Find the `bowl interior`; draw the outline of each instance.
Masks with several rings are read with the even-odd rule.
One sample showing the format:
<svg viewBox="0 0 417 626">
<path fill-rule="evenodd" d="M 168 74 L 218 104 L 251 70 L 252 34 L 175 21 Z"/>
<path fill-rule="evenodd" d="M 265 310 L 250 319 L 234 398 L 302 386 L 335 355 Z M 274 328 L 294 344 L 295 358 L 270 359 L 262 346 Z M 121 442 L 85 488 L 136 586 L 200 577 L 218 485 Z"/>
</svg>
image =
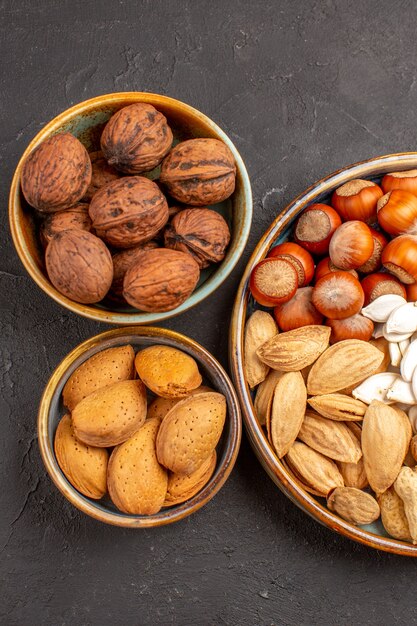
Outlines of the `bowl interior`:
<svg viewBox="0 0 417 626">
<path fill-rule="evenodd" d="M 254 300 L 250 294 L 248 281 L 252 268 L 267 255 L 271 247 L 287 240 L 291 237 L 294 223 L 301 212 L 312 202 L 329 203 L 333 190 L 346 182 L 355 178 L 365 178 L 380 184 L 383 175 L 388 172 L 415 168 L 417 164 L 417 153 L 399 155 L 392 155 L 353 165 L 329 176 L 311 187 L 297 198 L 281 213 L 264 235 L 253 254 L 243 276 L 236 299 L 233 315 L 230 340 L 231 367 L 242 406 L 245 424 L 253 447 L 266 471 L 290 499 L 318 521 L 351 538 L 371 546 L 396 553 L 417 556 L 417 548 L 406 542 L 395 540 L 387 534 L 380 520 L 368 525 L 357 527 L 343 520 L 328 510 L 325 499 L 309 494 L 280 460 L 276 456 L 267 438 L 266 434 L 258 422 L 255 414 L 253 401 L 255 393 L 250 390 L 245 379 L 242 360 L 243 350 L 244 325 L 247 318 L 258 308 L 263 309 Z"/>
<path fill-rule="evenodd" d="M 27 269 L 36 282 L 54 298 L 69 308 L 99 320 L 121 324 L 146 323 L 171 317 L 189 308 L 211 293 L 229 274 L 243 251 L 250 228 L 252 208 L 249 180 L 243 163 L 234 145 L 223 131 L 207 117 L 191 107 L 173 99 L 157 95 L 132 92 L 98 97 L 75 106 L 51 121 L 35 138 L 25 152 L 16 170 L 10 198 L 10 215 L 12 234 L 19 254 Z M 224 260 L 202 271 L 196 290 L 185 302 L 173 311 L 157 314 L 140 312 L 126 304 L 119 304 L 107 298 L 95 305 L 78 305 L 58 293 L 50 283 L 45 270 L 44 255 L 37 233 L 39 220 L 34 211 L 26 202 L 20 189 L 20 175 L 24 159 L 36 146 L 49 136 L 66 131 L 76 136 L 90 152 L 100 150 L 100 136 L 105 125 L 111 116 L 121 108 L 135 102 L 150 102 L 166 116 L 174 136 L 174 143 L 196 137 L 211 137 L 223 140 L 233 152 L 237 165 L 236 188 L 231 197 L 221 203 L 210 207 L 225 217 L 231 232 L 231 240 Z M 160 175 L 159 167 L 143 175 L 154 180 Z"/>
<path fill-rule="evenodd" d="M 211 499 L 224 483 L 233 467 L 238 452 L 240 441 L 240 417 L 237 398 L 229 379 L 223 369 L 212 356 L 197 344 L 175 333 L 158 329 L 146 329 L 148 334 L 138 334 L 137 330 L 131 328 L 109 331 L 87 341 L 67 356 L 51 377 L 41 402 L 38 425 L 39 442 L 43 459 L 47 469 L 55 483 L 67 498 L 77 507 L 96 518 L 111 524 L 134 527 L 163 525 L 176 521 L 195 511 Z M 130 344 L 136 352 L 155 343 L 176 347 L 189 354 L 196 360 L 203 377 L 203 383 L 225 395 L 227 403 L 227 416 L 223 432 L 217 447 L 217 462 L 215 472 L 203 490 L 186 502 L 163 509 L 157 514 L 146 516 L 124 514 L 117 509 L 108 496 L 98 501 L 82 495 L 66 479 L 57 462 L 54 451 L 54 441 L 56 429 L 61 418 L 67 411 L 62 402 L 62 390 L 69 377 L 79 365 L 99 351 L 116 346 Z"/>
</svg>

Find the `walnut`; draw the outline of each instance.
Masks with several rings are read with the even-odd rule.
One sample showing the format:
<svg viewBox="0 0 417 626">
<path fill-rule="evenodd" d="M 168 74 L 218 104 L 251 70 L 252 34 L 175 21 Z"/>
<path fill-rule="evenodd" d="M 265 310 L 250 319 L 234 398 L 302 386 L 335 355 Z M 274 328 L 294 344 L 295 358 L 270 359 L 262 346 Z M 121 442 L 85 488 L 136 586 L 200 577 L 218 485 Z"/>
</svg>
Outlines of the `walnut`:
<svg viewBox="0 0 417 626">
<path fill-rule="evenodd" d="M 89 205 L 86 203 L 79 203 L 65 210 L 50 214 L 45 218 L 41 226 L 40 233 L 41 242 L 44 248 L 45 248 L 53 237 L 60 232 L 71 229 L 79 229 L 87 231 L 91 231 L 91 220 L 88 211 Z"/>
<path fill-rule="evenodd" d="M 110 287 L 113 276 L 113 266 L 110 252 L 102 241 L 97 237 L 86 231 L 73 229 L 56 234 L 47 246 L 45 258 L 47 273 L 54 287 L 61 293 L 72 300 L 86 304 L 98 302 L 103 299 Z"/>
<path fill-rule="evenodd" d="M 222 142 L 216 139 L 200 138 L 185 141 L 177 144 L 163 161 L 161 171 L 160 180 L 165 186 L 169 194 L 175 199 L 186 204 L 201 206 L 213 204 L 223 201 L 233 193 L 235 186 L 236 167 L 233 156 L 229 148 Z"/>
<path fill-rule="evenodd" d="M 91 164 L 89 156 L 85 148 L 79 140 L 69 133 L 61 133 L 47 139 L 31 152 L 24 163 L 21 176 L 21 186 L 25 198 L 30 205 L 42 212 L 53 212 L 63 210 L 70 207 L 79 201 L 84 195 L 91 181 Z"/>
<path fill-rule="evenodd" d="M 165 229 L 165 247 L 189 253 L 197 262 L 201 269 L 207 267 L 211 262 L 215 263 L 223 260 L 226 248 L 230 240 L 230 233 L 228 225 L 222 216 L 214 210 L 203 208 L 193 208 L 183 210 L 176 214 Z"/>
<path fill-rule="evenodd" d="M 123 299 L 123 285 L 124 277 L 129 267 L 135 263 L 140 257 L 144 250 L 159 248 L 157 241 L 150 241 L 119 252 L 113 255 L 112 259 L 113 261 L 113 280 L 109 294 L 112 298 L 114 295 L 116 300 Z"/>
<path fill-rule="evenodd" d="M 188 208 L 185 206 L 176 205 L 172 206 L 169 206 L 169 220 L 172 220 L 173 217 L 186 208 Z"/>
<path fill-rule="evenodd" d="M 139 260 L 128 269 L 125 276 L 123 294 L 126 300 L 130 305 L 143 311 L 152 312 L 160 312 L 169 311 L 179 306 L 189 297 L 196 286 L 200 276 L 200 272 L 197 262 L 188 254 L 178 251 L 161 248 L 162 249 L 147 250 L 142 253 Z"/>
<path fill-rule="evenodd" d="M 121 174 L 115 170 L 112 166 L 108 164 L 101 151 L 89 153 L 92 166 L 92 173 L 91 182 L 84 196 L 84 199 L 90 201 L 95 193 L 103 186 L 120 178 Z"/>
<path fill-rule="evenodd" d="M 108 162 L 122 172 L 136 174 L 154 169 L 162 160 L 171 147 L 173 139 L 172 131 L 168 125 L 165 116 L 150 104 L 144 103 L 136 103 L 125 107 L 112 116 L 104 129 L 101 139 L 101 148 Z"/>
<path fill-rule="evenodd" d="M 156 184 L 147 178 L 138 176 L 124 177 L 104 186 L 94 195 L 89 208 L 89 213 L 98 236 L 102 237 L 109 244 L 117 248 L 129 248 L 135 245 L 152 239 L 157 232 L 165 225 L 168 219 L 168 206 L 164 196 Z"/>
</svg>

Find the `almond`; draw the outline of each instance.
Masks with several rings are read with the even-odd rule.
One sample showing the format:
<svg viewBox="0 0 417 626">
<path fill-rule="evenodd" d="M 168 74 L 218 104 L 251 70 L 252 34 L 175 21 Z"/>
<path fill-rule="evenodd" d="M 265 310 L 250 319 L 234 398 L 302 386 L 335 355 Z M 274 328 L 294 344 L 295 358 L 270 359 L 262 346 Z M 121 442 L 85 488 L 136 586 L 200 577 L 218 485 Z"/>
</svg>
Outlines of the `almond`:
<svg viewBox="0 0 417 626">
<path fill-rule="evenodd" d="M 358 489 L 364 489 L 369 485 L 364 465 L 363 454 L 357 463 L 352 463 L 338 462 L 338 466 L 344 480 L 345 486 L 354 487 Z M 346 422 L 346 426 L 350 431 L 352 436 L 356 438 L 361 446 L 361 439 L 362 431 L 359 425 L 355 422 Z"/>
<path fill-rule="evenodd" d="M 345 520 L 355 525 L 362 525 L 369 524 L 379 518 L 380 514 L 380 509 L 377 501 L 371 495 L 353 487 L 337 487 L 330 495 L 327 500 L 327 505 L 330 510 L 336 513 Z"/>
<path fill-rule="evenodd" d="M 165 416 L 182 398 L 168 398 L 156 397 L 149 406 L 147 410 L 147 419 L 157 418 L 161 421 Z"/>
<path fill-rule="evenodd" d="M 285 457 L 284 459 L 281 460 L 282 464 L 292 473 L 295 479 L 305 491 L 319 497 L 323 497 L 323 494 L 318 491 L 301 479 L 300 475 L 298 473 L 295 469 L 294 467 L 290 467 L 286 461 Z"/>
<path fill-rule="evenodd" d="M 302 481 L 313 489 L 319 494 L 326 497 L 330 491 L 336 487 L 343 486 L 343 479 L 336 464 L 325 456 L 314 450 L 305 444 L 299 441 L 295 441 L 285 457 L 290 469 L 295 471 Z"/>
<path fill-rule="evenodd" d="M 134 362 L 135 354 L 132 346 L 127 345 L 114 348 L 110 348 L 97 353 L 84 362 L 74 371 L 65 384 L 63 391 L 63 401 L 65 406 L 72 411 L 79 402 L 88 395 L 96 390 L 119 381 L 128 380 L 134 378 Z"/>
<path fill-rule="evenodd" d="M 407 414 L 405 411 L 394 405 L 392 407 L 399 417 L 401 418 L 405 435 L 404 440 L 404 448 L 403 453 L 405 458 L 410 449 L 413 435 L 412 427 Z"/>
<path fill-rule="evenodd" d="M 147 412 L 147 419 L 155 417 L 162 420 L 165 416 L 182 398 L 170 398 L 156 397 L 148 407 Z M 211 391 L 213 390 L 210 387 L 202 385 L 189 393 L 188 395 L 194 395 L 200 393 Z"/>
<path fill-rule="evenodd" d="M 383 493 L 379 495 L 378 500 L 381 512 L 381 518 L 383 526 L 389 535 L 399 540 L 412 541 L 409 527 L 406 515 L 405 514 L 403 501 L 398 495 L 392 486 Z"/>
<path fill-rule="evenodd" d="M 178 349 L 162 345 L 153 345 L 137 353 L 135 360 L 135 366 L 139 376 L 146 386 L 154 393 L 159 396 L 168 398 L 177 397 L 185 397 L 193 390 L 201 385 L 202 379 L 196 362 L 192 357 Z"/>
<path fill-rule="evenodd" d="M 373 401 L 366 411 L 363 422 L 362 435 L 362 446 L 365 469 L 371 487 L 377 495 L 382 493 L 392 485 L 397 478 L 410 442 L 411 436 L 404 419 L 394 408 L 378 401 Z"/>
<path fill-rule="evenodd" d="M 397 494 L 401 499 L 404 505 L 404 509 L 413 543 L 413 544 L 417 544 L 417 472 L 408 467 L 402 467 L 394 484 L 394 488 Z"/>
<path fill-rule="evenodd" d="M 94 499 L 101 499 L 107 490 L 107 483 L 106 479 L 108 459 L 108 451 L 104 449 L 86 445 L 77 440 L 74 435 L 70 415 L 65 415 L 60 421 L 55 435 L 54 448 L 58 464 L 68 480 L 79 492 L 88 497 Z"/>
<path fill-rule="evenodd" d="M 254 405 L 255 413 L 258 419 L 260 425 L 265 425 L 267 422 L 267 416 L 271 406 L 271 402 L 277 382 L 284 374 L 283 372 L 276 370 L 271 370 L 264 381 L 257 387 Z"/>
<path fill-rule="evenodd" d="M 315 361 L 324 351 L 328 347 L 331 330 L 329 327 L 317 325 L 311 325 L 302 327 L 276 335 L 260 347 L 256 352 L 261 361 L 274 369 L 284 371 L 298 371 L 306 367 Z"/>
<path fill-rule="evenodd" d="M 146 391 L 142 382 L 138 380 L 134 381 L 129 380 L 116 383 L 95 391 L 78 403 L 72 414 L 74 433 L 77 439 L 87 444 L 102 447 L 107 447 L 119 444 L 131 437 L 142 425 L 145 421 L 147 405 L 146 400 Z"/>
<path fill-rule="evenodd" d="M 350 397 L 344 394 L 336 393 L 332 394 L 326 394 L 309 398 L 308 402 L 313 409 L 321 415 L 329 419 L 339 421 L 359 421 L 363 419 L 367 406 L 365 403 Z"/>
<path fill-rule="evenodd" d="M 412 456 L 415 461 L 417 461 L 417 435 L 416 435 L 412 437 L 410 445 L 410 451 Z"/>
<path fill-rule="evenodd" d="M 368 342 L 378 349 L 384 354 L 383 359 L 380 365 L 374 373 L 375 374 L 379 373 L 386 372 L 390 362 L 389 342 L 383 337 L 372 339 Z"/>
<path fill-rule="evenodd" d="M 307 397 L 307 393 L 304 381 L 300 372 L 286 372 L 278 381 L 274 391 L 270 419 L 270 432 L 271 440 L 279 458 L 285 456 L 297 437 L 303 420 L 306 406 Z"/>
<path fill-rule="evenodd" d="M 166 469 L 161 466 L 156 458 L 155 443 L 160 424 L 160 420 L 153 418 L 146 421 L 144 425 L 129 439 L 115 448 L 111 455 L 108 468 L 108 485 L 110 497 L 119 510 L 127 514 L 140 515 L 149 515 L 157 513 L 163 506 L 167 492 L 168 476 Z"/>
<path fill-rule="evenodd" d="M 325 418 L 307 410 L 298 435 L 299 439 L 315 450 L 334 460 L 350 463 L 357 463 L 362 456 L 361 448 L 359 443 L 344 423 L 331 420 Z"/>
<path fill-rule="evenodd" d="M 262 362 L 256 354 L 256 350 L 272 337 L 278 333 L 278 329 L 274 319 L 270 314 L 264 311 L 258 310 L 251 315 L 247 321 L 245 329 L 244 350 L 244 364 L 246 379 L 250 388 L 254 387 L 265 380 L 269 370 L 269 366 Z"/>
<path fill-rule="evenodd" d="M 160 463 L 175 473 L 189 475 L 199 468 L 204 461 L 212 454 L 220 438 L 226 417 L 226 400 L 222 394 L 214 392 L 207 392 L 186 398 L 174 406 L 163 419 L 156 443 L 157 456 Z"/>
<path fill-rule="evenodd" d="M 325 351 L 314 364 L 309 374 L 307 384 L 308 393 L 312 395 L 320 395 L 332 393 L 358 383 L 374 373 L 382 361 L 384 357 L 381 351 L 367 342 L 360 340 L 351 339 L 338 342 Z"/>
<path fill-rule="evenodd" d="M 216 465 L 216 450 L 201 464 L 199 468 L 189 475 L 179 475 L 170 472 L 168 478 L 168 486 L 164 506 L 170 506 L 181 503 L 191 498 L 199 492 L 207 484 L 214 472 Z"/>
</svg>

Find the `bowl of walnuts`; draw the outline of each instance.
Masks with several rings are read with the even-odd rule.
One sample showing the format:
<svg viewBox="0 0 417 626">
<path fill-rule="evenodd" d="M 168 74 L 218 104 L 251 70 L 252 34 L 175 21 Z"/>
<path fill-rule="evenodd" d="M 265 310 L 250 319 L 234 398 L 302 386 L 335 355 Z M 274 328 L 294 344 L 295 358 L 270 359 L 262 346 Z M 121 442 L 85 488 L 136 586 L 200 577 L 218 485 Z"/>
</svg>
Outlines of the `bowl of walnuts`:
<svg viewBox="0 0 417 626">
<path fill-rule="evenodd" d="M 15 247 L 25 268 L 41 289 L 60 304 L 78 314 L 103 322 L 128 325 L 158 322 L 191 308 L 213 292 L 232 271 L 244 249 L 251 225 L 252 201 L 249 179 L 240 155 L 226 134 L 206 116 L 186 104 L 165 96 L 136 92 L 127 92 L 99 96 L 76 105 L 53 119 L 36 135 L 20 159 L 12 181 L 9 203 L 9 221 Z"/>
<path fill-rule="evenodd" d="M 209 352 L 193 340 L 172 331 L 156 327 L 137 326 L 113 329 L 86 340 L 69 353 L 53 372 L 41 399 L 38 416 L 38 439 L 42 459 L 52 480 L 67 500 L 80 510 L 98 520 L 113 525 L 133 528 L 161 526 L 178 521 L 200 509 L 219 491 L 232 471 L 239 449 L 241 434 L 240 410 L 235 391 L 224 369 Z"/>
</svg>

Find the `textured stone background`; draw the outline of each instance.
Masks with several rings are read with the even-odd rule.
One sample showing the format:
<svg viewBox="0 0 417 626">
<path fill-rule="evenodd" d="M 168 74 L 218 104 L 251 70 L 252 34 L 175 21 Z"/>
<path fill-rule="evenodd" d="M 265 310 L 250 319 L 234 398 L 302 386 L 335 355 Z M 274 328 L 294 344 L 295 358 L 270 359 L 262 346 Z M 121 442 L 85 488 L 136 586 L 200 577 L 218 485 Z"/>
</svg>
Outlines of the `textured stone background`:
<svg viewBox="0 0 417 626">
<path fill-rule="evenodd" d="M 19 156 L 35 133 L 51 118 L 72 104 L 100 93 L 127 90 L 155 91 L 184 100 L 211 116 L 230 135 L 246 162 L 253 185 L 254 217 L 251 237 L 240 265 L 219 292 L 197 308 L 166 325 L 195 337 L 227 365 L 227 329 L 222 321 L 229 316 L 238 278 L 256 241 L 280 208 L 318 178 L 351 162 L 386 153 L 416 149 L 417 71 L 415 51 L 417 7 L 413 0 L 318 1 L 296 0 L 177 0 L 100 0 L 1 0 L 0 5 L 1 87 L 1 248 L 0 475 L 0 623 L 6 625 L 214 625 L 299 625 L 403 624 L 415 621 L 415 562 L 366 549 L 335 535 L 308 518 L 284 497 L 262 471 L 245 440 L 234 473 L 220 494 L 203 511 L 175 526 L 140 533 L 103 526 L 73 509 L 53 486 L 42 467 L 36 442 L 35 419 L 40 394 L 53 368 L 72 347 L 106 327 L 74 316 L 49 300 L 27 276 L 14 251 L 8 230 L 6 211 L 9 184 Z"/>
</svg>

